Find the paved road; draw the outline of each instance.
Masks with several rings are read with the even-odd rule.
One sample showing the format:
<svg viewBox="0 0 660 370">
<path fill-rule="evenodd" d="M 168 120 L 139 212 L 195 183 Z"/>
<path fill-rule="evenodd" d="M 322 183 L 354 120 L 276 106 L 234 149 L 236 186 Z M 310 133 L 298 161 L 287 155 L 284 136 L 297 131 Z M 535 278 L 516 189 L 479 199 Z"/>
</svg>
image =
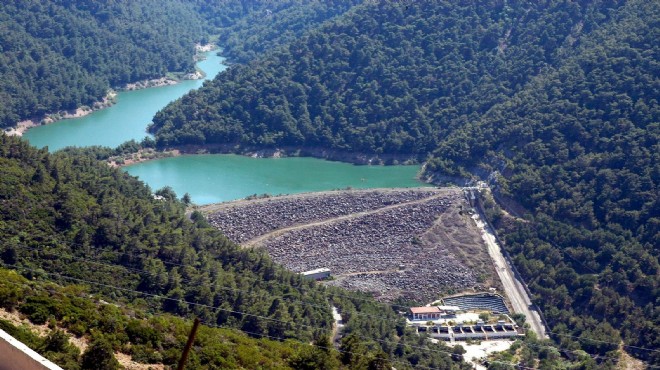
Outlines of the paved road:
<svg viewBox="0 0 660 370">
<path fill-rule="evenodd" d="M 514 312 L 524 314 L 526 318 L 526 322 L 529 323 L 531 330 L 535 332 L 539 338 L 546 338 L 545 328 L 537 312 L 529 307 L 533 304 L 530 299 L 520 281 L 515 276 L 511 268 L 507 262 L 496 240 L 493 232 L 477 213 L 473 217 L 482 234 L 482 238 L 486 242 L 489 254 L 493 260 L 499 277 L 502 283 L 506 293 L 513 307 Z"/>
</svg>

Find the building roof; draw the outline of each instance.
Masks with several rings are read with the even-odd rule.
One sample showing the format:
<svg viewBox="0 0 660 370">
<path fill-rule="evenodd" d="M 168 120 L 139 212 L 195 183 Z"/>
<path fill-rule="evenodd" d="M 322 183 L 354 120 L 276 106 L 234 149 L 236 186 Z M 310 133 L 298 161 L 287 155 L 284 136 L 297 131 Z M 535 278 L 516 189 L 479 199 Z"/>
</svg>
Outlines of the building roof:
<svg viewBox="0 0 660 370">
<path fill-rule="evenodd" d="M 436 313 L 440 313 L 439 307 L 435 306 L 426 306 L 424 307 L 411 307 L 410 309 L 413 314 L 421 314 Z"/>
<path fill-rule="evenodd" d="M 307 271 L 299 273 L 304 276 L 306 275 L 310 275 L 314 274 L 327 272 L 328 274 L 330 271 L 330 269 L 326 268 L 320 268 L 318 269 Z"/>
<path fill-rule="evenodd" d="M 440 310 L 447 311 L 458 311 L 461 309 L 457 306 L 446 306 L 442 305 L 444 306 L 437 306 Z"/>
</svg>

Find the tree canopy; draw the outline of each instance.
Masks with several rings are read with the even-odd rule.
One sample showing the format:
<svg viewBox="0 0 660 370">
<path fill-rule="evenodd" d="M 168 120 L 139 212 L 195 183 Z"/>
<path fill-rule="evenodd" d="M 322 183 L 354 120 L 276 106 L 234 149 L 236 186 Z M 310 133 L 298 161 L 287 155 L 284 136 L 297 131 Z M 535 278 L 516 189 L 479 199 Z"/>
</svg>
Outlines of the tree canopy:
<svg viewBox="0 0 660 370">
<path fill-rule="evenodd" d="M 78 335 L 94 339 L 96 334 L 105 335 L 118 348 L 129 342 L 138 345 L 137 353 L 148 362 L 154 349 L 164 358 L 171 359 L 157 322 L 142 324 L 110 318 L 107 322 L 97 316 L 99 309 L 89 295 L 98 295 L 102 310 L 115 310 L 114 302 L 130 311 L 200 318 L 204 324 L 243 331 L 256 338 L 267 337 L 281 341 L 301 343 L 320 342 L 330 334 L 333 323 L 330 306 L 335 305 L 342 313 L 347 333 L 357 334 L 365 345 L 363 356 L 385 357 L 397 362 L 397 368 L 410 368 L 416 364 L 459 369 L 444 352 L 433 352 L 426 339 L 405 328 L 404 319 L 391 307 L 379 304 L 368 296 L 320 285 L 273 263 L 263 250 L 242 249 L 208 224 L 199 214 L 185 215 L 185 206 L 171 189 L 165 188 L 154 192 L 141 181 L 95 158 L 107 152 L 96 148 L 63 150 L 51 155 L 44 149 L 36 149 L 20 139 L 1 134 L 0 141 L 0 264 L 24 276 L 4 274 L 0 282 L 0 303 L 4 308 L 17 309 L 36 324 L 54 323 Z M 301 362 L 327 361 L 334 368 L 340 367 L 336 351 L 324 354 L 318 348 L 301 351 Z M 16 288 L 16 284 L 28 285 L 26 278 L 33 282 L 54 283 L 67 287 L 75 298 L 68 298 L 47 287 Z M 63 363 L 78 355 L 60 346 Z M 218 351 L 211 336 L 201 350 Z M 292 357 L 286 345 L 272 356 Z M 86 358 L 104 354 L 102 344 Z M 225 365 L 210 360 L 200 368 Z M 395 351 L 398 346 L 412 346 L 404 351 Z M 181 350 L 175 342 L 172 351 Z M 105 356 L 110 367 L 114 362 Z M 230 363 L 226 367 L 241 367 Z"/>
<path fill-rule="evenodd" d="M 244 37 L 248 26 L 267 25 L 262 21 L 283 22 L 302 30 L 350 7 L 352 2 L 338 2 L 334 6 L 316 1 L 269 1 L 221 0 L 212 2 L 200 0 L 138 0 L 132 1 L 6 0 L 0 8 L 0 121 L 0 127 L 9 127 L 24 119 L 39 118 L 44 115 L 91 105 L 105 97 L 109 88 L 120 88 L 129 83 L 163 77 L 169 72 L 188 73 L 194 71 L 194 44 L 208 42 L 219 34 L 224 35 L 222 41 L 230 45 L 235 36 Z M 276 39 L 261 47 L 261 51 L 276 44 L 280 38 L 289 39 L 294 33 L 283 35 L 271 32 L 267 36 Z M 260 34 L 268 34 L 268 27 L 261 26 Z M 308 19 L 300 14 L 309 14 Z"/>
<path fill-rule="evenodd" d="M 658 3 L 645 1 L 545 2 L 487 2 L 469 3 L 418 1 L 414 2 L 365 2 L 289 43 L 251 60 L 248 64 L 233 66 L 211 83 L 169 105 L 154 117 L 152 130 L 160 147 L 225 144 L 259 147 L 319 147 L 349 152 L 395 154 L 427 162 L 424 175 L 436 182 L 451 177 L 490 179 L 498 199 L 525 218 L 516 221 L 502 215 L 495 204 L 488 211 L 507 242 L 506 246 L 546 315 L 557 342 L 603 355 L 614 349 L 609 345 L 598 346 L 596 340 L 623 338 L 627 350 L 648 361 L 656 361 L 660 322 L 658 302 L 660 228 L 658 199 L 660 118 L 659 97 Z"/>
</svg>

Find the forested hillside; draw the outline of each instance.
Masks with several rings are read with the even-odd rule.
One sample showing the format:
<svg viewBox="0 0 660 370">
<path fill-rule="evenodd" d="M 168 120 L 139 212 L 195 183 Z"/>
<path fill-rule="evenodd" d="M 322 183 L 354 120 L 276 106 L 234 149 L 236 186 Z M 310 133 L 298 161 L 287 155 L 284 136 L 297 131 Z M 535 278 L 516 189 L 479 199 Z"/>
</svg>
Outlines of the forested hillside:
<svg viewBox="0 0 660 370">
<path fill-rule="evenodd" d="M 583 349 L 595 356 L 611 356 L 622 337 L 629 353 L 658 364 L 660 314 L 658 302 L 660 226 L 658 198 L 660 136 L 658 24 L 660 5 L 654 1 L 621 2 L 483 2 L 467 5 L 450 2 L 369 2 L 353 8 L 344 15 L 246 66 L 234 66 L 203 88 L 180 99 L 156 115 L 152 129 L 161 147 L 195 144 L 233 144 L 262 147 L 318 147 L 353 152 L 397 154 L 429 161 L 426 174 L 437 179 L 453 176 L 492 178 L 498 199 L 507 199 L 527 219 L 513 222 L 490 203 L 489 214 L 507 241 L 508 249 L 548 319 L 554 339 L 564 348 Z"/>
<path fill-rule="evenodd" d="M 104 370 L 117 368 L 117 356 L 113 352 L 129 355 L 133 361 L 140 363 L 173 366 L 178 362 L 191 327 L 191 321 L 167 314 L 151 314 L 138 304 L 109 304 L 94 293 L 90 287 L 80 284 L 64 287 L 39 279 L 31 281 L 13 271 L 0 269 L 0 298 L 1 308 L 9 312 L 13 310 L 27 317 L 31 324 L 40 325 L 48 322 L 48 334 L 42 337 L 26 326 L 0 318 L 0 328 L 63 368 L 69 370 L 79 369 Z M 202 326 L 188 362 L 187 369 L 210 368 L 289 368 L 289 360 L 304 357 L 307 345 L 298 341 L 281 342 L 264 339 L 254 339 L 234 330 Z M 84 343 L 88 346 L 82 351 L 69 340 L 73 337 L 77 338 L 76 343 Z"/>
<path fill-rule="evenodd" d="M 290 367 L 325 368 L 332 369 L 341 367 L 356 368 L 393 363 L 398 368 L 409 368 L 414 365 L 442 368 L 460 368 L 466 364 L 450 360 L 450 350 L 443 346 L 430 348 L 426 339 L 409 331 L 394 308 L 381 305 L 365 296 L 333 288 L 326 288 L 275 265 L 263 251 L 239 248 L 207 223 L 200 214 L 184 215 L 184 206 L 167 187 L 156 192 L 160 199 L 156 199 L 149 188 L 136 179 L 95 159 L 94 155 L 106 152 L 95 148 L 84 150 L 67 150 L 52 154 L 31 147 L 22 140 L 2 134 L 0 141 L 0 264 L 21 274 L 29 280 L 82 286 L 81 290 L 71 287 L 78 303 L 64 302 L 59 294 L 37 289 L 34 297 L 27 297 L 8 286 L 0 290 L 0 305 L 10 308 L 16 307 L 36 324 L 52 321 L 78 335 L 90 338 L 98 331 L 107 334 L 118 349 L 126 343 L 119 328 L 130 323 L 122 319 L 107 327 L 99 327 L 94 318 L 86 317 L 90 311 L 83 292 L 98 294 L 101 299 L 136 308 L 149 314 L 166 313 L 183 317 L 198 316 L 204 324 L 239 329 L 257 338 L 266 337 L 282 341 L 289 339 L 307 344 L 313 342 L 321 347 L 305 347 L 300 357 L 291 356 L 291 351 L 301 346 L 273 350 L 286 356 L 284 360 Z M 332 325 L 331 305 L 337 306 L 344 317 L 346 338 L 339 352 L 326 348 Z M 140 351 L 158 351 L 163 358 L 169 356 L 167 348 L 178 348 L 178 342 L 169 347 L 154 343 Z M 17 284 L 27 285 L 25 280 L 17 279 Z M 166 331 L 155 326 L 156 332 Z"/>
<path fill-rule="evenodd" d="M 330 5 L 321 2 L 224 0 L 212 2 L 197 0 L 143 0 L 111 2 L 97 0 L 85 1 L 43 0 L 7 0 L 0 7 L 0 127 L 12 126 L 21 120 L 92 104 L 105 96 L 109 88 L 119 88 L 128 83 L 165 76 L 169 72 L 194 72 L 194 44 L 208 42 L 212 36 L 222 32 L 223 38 L 231 50 L 236 36 L 250 40 L 246 35 L 248 29 L 259 29 L 261 43 L 268 39 L 268 44 L 259 46 L 263 50 L 301 33 L 305 29 L 347 9 L 353 2 Z M 292 32 L 285 34 L 269 31 L 268 25 L 282 22 L 292 27 Z"/>
<path fill-rule="evenodd" d="M 292 41 L 307 31 L 319 26 L 323 22 L 344 13 L 353 6 L 363 2 L 359 0 L 329 1 L 307 0 L 303 1 L 282 0 L 266 2 L 250 2 L 254 9 L 229 26 L 221 28 L 218 43 L 223 47 L 223 56 L 228 57 L 230 61 L 243 63 L 247 63 L 263 53 Z"/>
<path fill-rule="evenodd" d="M 495 219 L 507 236 L 508 246 L 520 270 L 529 282 L 535 297 L 556 332 L 575 336 L 561 338 L 567 344 L 579 338 L 585 348 L 603 353 L 617 346 L 580 339 L 585 337 L 609 342 L 620 337 L 613 328 L 619 329 L 627 344 L 648 349 L 628 348 L 640 357 L 660 363 L 658 352 L 647 350 L 660 348 L 660 203 L 660 107 L 657 100 L 660 95 L 660 28 L 656 25 L 660 15 L 659 3 L 636 1 L 629 3 L 605 26 L 582 40 L 574 52 L 553 68 L 535 79 L 511 99 L 494 107 L 480 119 L 455 132 L 434 154 L 429 166 L 430 171 L 466 173 L 477 165 L 488 171 L 500 171 L 495 188 L 500 196 L 513 199 L 528 210 L 532 223 L 521 222 L 511 225 L 501 218 Z"/>
<path fill-rule="evenodd" d="M 103 98 L 110 87 L 119 87 L 130 82 L 164 76 L 168 72 L 192 72 L 194 68 L 194 45 L 206 33 L 193 7 L 180 1 L 139 0 L 128 2 L 41 0 L 7 0 L 0 7 L 0 101 L 0 126 L 10 126 L 22 119 L 91 104 Z"/>
<path fill-rule="evenodd" d="M 348 13 L 250 65 L 231 68 L 204 88 L 190 94 L 166 108 L 154 118 L 153 130 L 160 145 L 205 144 L 234 142 L 246 145 L 275 146 L 311 146 L 371 153 L 395 153 L 425 158 L 448 133 L 470 121 L 515 93 L 534 75 L 557 59 L 560 46 L 579 36 L 607 18 L 611 9 L 599 2 L 587 5 L 556 3 L 461 5 L 454 2 L 379 2 L 353 7 Z"/>
</svg>

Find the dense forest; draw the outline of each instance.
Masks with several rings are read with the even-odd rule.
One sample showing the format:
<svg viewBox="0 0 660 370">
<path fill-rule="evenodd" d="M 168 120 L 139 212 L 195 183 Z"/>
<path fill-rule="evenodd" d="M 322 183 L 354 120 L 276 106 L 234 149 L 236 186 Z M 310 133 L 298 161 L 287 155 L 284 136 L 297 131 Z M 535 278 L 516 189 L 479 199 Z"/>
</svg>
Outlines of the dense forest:
<svg viewBox="0 0 660 370">
<path fill-rule="evenodd" d="M 660 364 L 660 266 L 660 211 L 658 185 L 660 179 L 659 32 L 660 5 L 653 1 L 484 1 L 469 3 L 442 1 L 357 1 L 137 0 L 132 2 L 11 0 L 0 6 L 0 128 L 42 114 L 93 104 L 113 87 L 174 72 L 192 72 L 194 44 L 218 37 L 232 61 L 239 62 L 198 91 L 189 94 L 157 114 L 152 128 L 159 148 L 193 144 L 334 149 L 338 151 L 393 155 L 427 162 L 424 175 L 439 183 L 448 178 L 487 178 L 497 201 L 484 197 L 486 211 L 549 323 L 554 344 L 529 336 L 521 346 L 495 357 L 491 367 L 591 368 L 615 366 L 620 348 L 652 364 Z M 185 205 L 168 187 L 154 192 L 132 177 L 96 161 L 136 147 L 134 142 L 115 149 L 66 150 L 53 156 L 10 137 L 0 136 L 0 262 L 23 276 L 1 270 L 0 304 L 55 330 L 42 339 L 0 320 L 1 326 L 68 368 L 84 367 L 95 362 L 64 343 L 60 329 L 89 340 L 98 351 L 120 350 L 144 362 L 172 364 L 190 324 L 180 317 L 200 317 L 205 325 L 232 328 L 231 332 L 208 328 L 192 361 L 196 367 L 253 367 L 254 361 L 265 367 L 320 368 L 460 368 L 467 365 L 451 359 L 452 350 L 409 332 L 394 309 L 357 294 L 318 286 L 273 264 L 263 251 L 242 251 L 196 214 L 184 215 Z M 347 324 L 339 352 L 329 350 L 330 305 L 338 306 Z M 218 363 L 218 335 L 240 347 Z M 152 332 L 168 333 L 169 342 Z"/>
<path fill-rule="evenodd" d="M 488 211 L 522 275 L 527 279 L 536 303 L 542 308 L 551 327 L 552 338 L 564 348 L 583 350 L 595 356 L 608 356 L 616 351 L 622 338 L 625 350 L 652 363 L 660 363 L 658 352 L 660 334 L 659 285 L 660 208 L 658 201 L 660 120 L 658 51 L 660 5 L 650 1 L 540 2 L 482 2 L 475 4 L 422 1 L 418 2 L 366 2 L 293 41 L 245 64 L 233 66 L 211 83 L 173 103 L 156 115 L 152 129 L 159 147 L 220 144 L 268 147 L 320 147 L 352 152 L 395 154 L 428 162 L 425 175 L 439 182 L 448 177 L 480 177 L 491 180 L 497 199 L 506 203 L 511 214 L 523 217 L 513 221 L 491 202 Z"/>
<path fill-rule="evenodd" d="M 160 145 L 205 144 L 234 142 L 246 145 L 275 146 L 312 146 L 371 153 L 396 153 L 426 158 L 452 130 L 463 125 L 514 94 L 534 75 L 559 58 L 558 51 L 562 45 L 606 19 L 611 9 L 599 2 L 569 6 L 560 2 L 527 4 L 459 5 L 452 2 L 421 1 L 412 4 L 397 2 L 371 2 L 353 8 L 344 15 L 247 65 L 235 66 L 216 78 L 212 83 L 172 104 L 155 117 L 152 129 Z"/>
<path fill-rule="evenodd" d="M 541 306 L 561 342 L 572 345 L 577 340 L 592 352 L 605 353 L 616 348 L 616 344 L 603 344 L 593 340 L 611 341 L 622 336 L 631 353 L 660 364 L 659 352 L 649 350 L 660 348 L 660 200 L 658 190 L 660 182 L 660 107 L 657 100 L 660 92 L 659 40 L 660 28 L 652 26 L 660 14 L 660 7 L 654 2 L 629 2 L 609 23 L 582 40 L 573 53 L 569 54 L 554 68 L 539 76 L 511 99 L 494 107 L 480 119 L 455 132 L 434 154 L 429 167 L 442 172 L 467 172 L 474 166 L 492 173 L 497 196 L 516 201 L 525 211 L 521 212 L 527 220 L 513 223 L 497 215 L 495 221 L 507 238 L 507 247 L 535 294 L 534 301 Z"/>
<path fill-rule="evenodd" d="M 127 2 L 48 0 L 7 0 L 0 7 L 0 113 L 0 127 L 9 127 L 24 119 L 41 117 L 46 114 L 88 106 L 103 99 L 109 88 L 120 88 L 128 83 L 162 77 L 171 72 L 187 73 L 194 71 L 194 44 L 209 42 L 213 36 L 224 35 L 223 42 L 232 45 L 233 34 L 244 36 L 248 27 L 255 27 L 265 19 L 274 23 L 283 22 L 299 30 L 285 35 L 273 34 L 259 39 L 275 38 L 260 49 L 272 48 L 281 38 L 289 39 L 308 27 L 350 7 L 350 2 L 327 6 L 323 2 L 222 0 L 211 2 L 200 0 L 139 0 Z M 260 34 L 266 34 L 266 28 L 260 27 Z M 308 18 L 299 15 L 310 14 Z"/>
<path fill-rule="evenodd" d="M 233 62 L 246 63 L 265 53 L 294 40 L 305 32 L 319 26 L 323 22 L 344 13 L 354 6 L 362 2 L 361 0 L 327 1 L 308 0 L 304 1 L 289 1 L 257 3 L 260 7 L 255 8 L 229 26 L 221 27 L 219 35 L 218 44 L 222 46 L 224 56 Z"/>
<path fill-rule="evenodd" d="M 97 333 L 106 338 L 115 349 L 158 352 L 153 358 L 139 352 L 143 361 L 172 361 L 172 351 L 181 350 L 179 340 L 169 344 L 136 342 L 120 333 L 129 333 L 130 319 L 110 320 L 109 328 L 101 327 L 97 316 L 87 317 L 95 310 L 93 302 L 83 302 L 91 294 L 98 295 L 96 302 L 107 301 L 152 315 L 165 313 L 182 317 L 199 317 L 205 325 L 237 329 L 257 338 L 264 337 L 284 341 L 283 347 L 272 351 L 286 355 L 282 360 L 294 368 L 364 368 L 391 363 L 403 369 L 415 366 L 457 369 L 467 365 L 450 359 L 451 351 L 444 346 L 434 345 L 409 330 L 395 308 L 377 303 L 367 296 L 334 288 L 326 288 L 275 265 L 263 251 L 240 248 L 210 226 L 199 213 L 185 214 L 185 206 L 168 187 L 153 192 L 140 181 L 96 159 L 108 154 L 108 149 L 67 150 L 52 154 L 31 147 L 21 140 L 2 134 L 0 142 L 0 264 L 19 273 L 31 282 L 55 282 L 74 294 L 73 302 L 67 301 L 51 289 L 32 286 L 18 275 L 12 279 L 16 284 L 0 284 L 0 304 L 7 308 L 15 308 L 36 324 L 51 323 L 92 341 Z M 333 323 L 331 305 L 338 307 L 345 322 L 345 338 L 337 352 L 328 341 Z M 154 324 L 142 323 L 163 335 L 166 329 Z M 297 341 L 297 345 L 286 349 L 287 340 Z M 318 344 L 300 349 L 300 342 Z M 300 356 L 289 357 L 293 351 L 301 352 Z M 128 342 L 148 348 L 126 346 Z M 201 367 L 222 366 L 205 363 Z M 184 325 L 175 319 L 171 325 Z"/>
<path fill-rule="evenodd" d="M 168 314 L 150 314 L 137 304 L 109 304 L 82 284 L 63 287 L 41 280 L 29 280 L 13 271 L 0 269 L 0 301 L 3 309 L 10 311 L 14 310 L 24 315 L 35 325 L 48 324 L 49 332 L 44 336 L 39 336 L 28 327 L 0 318 L 0 328 L 52 361 L 66 369 L 113 369 L 118 367 L 115 352 L 127 354 L 137 363 L 175 365 L 179 359 L 191 327 L 190 321 Z M 297 341 L 280 342 L 272 340 L 251 338 L 236 331 L 217 327 L 202 326 L 188 362 L 188 369 L 209 367 L 222 368 L 288 368 L 290 363 L 305 356 L 306 345 Z M 84 351 L 70 343 L 70 336 L 78 337 L 88 345 Z"/>
<path fill-rule="evenodd" d="M 22 119 L 75 108 L 101 100 L 110 87 L 120 87 L 127 83 L 164 76 L 168 72 L 194 72 L 194 44 L 200 41 L 205 32 L 192 8 L 177 1 L 142 0 L 126 2 L 84 1 L 17 1 L 4 1 L 0 10 L 0 126 L 10 126 Z"/>
</svg>

